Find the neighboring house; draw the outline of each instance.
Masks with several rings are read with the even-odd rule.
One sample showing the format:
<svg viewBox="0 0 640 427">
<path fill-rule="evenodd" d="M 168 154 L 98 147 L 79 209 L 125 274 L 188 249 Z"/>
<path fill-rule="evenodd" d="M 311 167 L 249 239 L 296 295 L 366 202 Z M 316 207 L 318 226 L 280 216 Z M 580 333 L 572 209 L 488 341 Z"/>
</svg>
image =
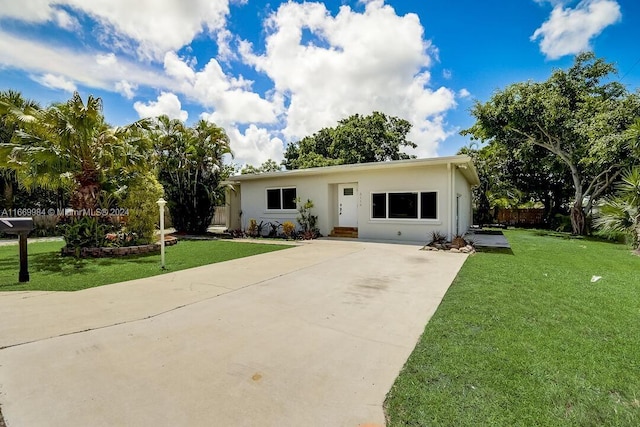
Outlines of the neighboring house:
<svg viewBox="0 0 640 427">
<path fill-rule="evenodd" d="M 309 198 L 315 204 L 312 213 L 318 217 L 318 225 L 322 235 L 350 236 L 365 239 L 425 242 L 429 240 L 432 231 L 439 231 L 450 239 L 467 231 L 472 222 L 472 187 L 479 184 L 479 178 L 471 160 L 467 155 L 434 158 L 355 164 L 257 174 L 236 175 L 228 179 L 227 202 L 228 210 L 227 225 L 228 229 L 246 229 L 249 219 L 256 219 L 258 223 L 293 221 L 296 225 L 297 209 L 296 198 L 303 203 Z"/>
</svg>

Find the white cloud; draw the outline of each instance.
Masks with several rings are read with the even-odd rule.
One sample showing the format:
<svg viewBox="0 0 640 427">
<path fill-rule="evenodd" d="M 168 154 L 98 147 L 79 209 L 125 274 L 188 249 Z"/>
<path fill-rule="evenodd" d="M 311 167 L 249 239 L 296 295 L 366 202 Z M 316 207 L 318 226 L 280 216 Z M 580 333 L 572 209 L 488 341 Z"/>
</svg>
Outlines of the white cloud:
<svg viewBox="0 0 640 427">
<path fill-rule="evenodd" d="M 128 99 L 132 99 L 135 95 L 135 91 L 139 86 L 135 84 L 132 84 L 125 80 L 120 81 L 115 83 L 115 90 L 124 96 Z"/>
<path fill-rule="evenodd" d="M 618 2 L 614 0 L 583 0 L 574 8 L 564 8 L 561 3 L 555 6 L 548 20 L 543 23 L 541 27 L 537 29 L 531 37 L 532 42 L 540 39 L 540 50 L 550 59 L 556 59 L 566 55 L 576 54 L 590 49 L 590 40 L 598 35 L 607 27 L 619 21 L 622 16 Z"/>
<path fill-rule="evenodd" d="M 433 89 L 429 87 L 430 75 L 426 68 L 431 65 L 434 52 L 430 42 L 423 38 L 423 29 L 416 14 L 398 16 L 393 8 L 378 0 L 366 2 L 364 13 L 357 13 L 345 5 L 335 17 L 331 16 L 322 3 L 285 3 L 266 21 L 267 37 L 266 53 L 260 55 L 254 54 L 248 41 L 240 44 L 240 52 L 245 61 L 266 74 L 275 82 L 275 96 L 289 101 L 285 113 L 286 126 L 282 132 L 287 139 L 294 140 L 313 133 L 326 126 L 334 126 L 338 120 L 355 113 L 368 114 L 375 110 L 408 119 L 414 126 L 414 141 L 420 146 L 418 154 L 435 154 L 438 144 L 445 133 L 441 116 L 455 106 L 454 93 L 446 88 Z M 303 32 L 314 37 L 303 39 Z"/>
<path fill-rule="evenodd" d="M 243 165 L 249 164 L 258 166 L 267 160 L 272 159 L 279 163 L 283 160 L 283 141 L 279 138 L 273 137 L 267 129 L 258 127 L 252 124 L 243 133 L 236 127 L 227 128 L 227 133 L 230 139 L 230 143 L 234 156 L 234 162 Z M 204 120 L 208 119 L 207 115 L 203 115 Z"/>
<path fill-rule="evenodd" d="M 465 88 L 464 88 L 458 91 L 458 97 L 463 98 L 467 98 L 471 96 L 471 93 Z"/>
<path fill-rule="evenodd" d="M 70 15 L 64 10 L 56 10 L 53 15 L 53 19 L 57 24 L 57 25 L 66 30 L 71 31 L 79 31 L 81 27 L 80 23 L 76 18 Z"/>
<path fill-rule="evenodd" d="M 184 122 L 188 117 L 188 112 L 181 109 L 181 102 L 175 94 L 166 92 L 162 92 L 157 98 L 157 101 L 150 101 L 146 104 L 139 101 L 134 103 L 134 107 L 140 118 L 157 117 L 155 116 L 166 115 L 173 119 L 178 119 Z"/>
<path fill-rule="evenodd" d="M 46 87 L 54 89 L 60 89 L 69 92 L 73 92 L 77 90 L 77 88 L 74 82 L 67 79 L 63 76 L 48 73 L 41 76 L 35 76 L 32 78 L 41 84 Z"/>
<path fill-rule="evenodd" d="M 210 120 L 220 125 L 225 124 L 232 125 L 238 123 L 274 123 L 277 118 L 277 105 L 263 98 L 251 90 L 252 82 L 244 79 L 242 76 L 236 77 L 226 75 L 216 59 L 211 59 L 204 68 L 199 71 L 194 70 L 185 60 L 180 58 L 174 52 L 166 53 L 164 65 L 166 73 L 175 79 L 175 85 L 184 94 L 203 105 L 215 109 L 214 113 L 210 115 Z"/>
<path fill-rule="evenodd" d="M 452 78 L 453 74 L 451 70 L 447 69 L 444 69 L 442 72 L 442 74 L 443 78 L 448 80 Z"/>
<path fill-rule="evenodd" d="M 76 29 L 77 19 L 71 16 L 60 7 L 66 7 L 90 16 L 100 23 L 101 38 L 113 47 L 113 43 L 126 47 L 129 39 L 133 42 L 142 57 L 161 59 L 165 52 L 179 49 L 189 43 L 199 34 L 207 30 L 214 32 L 224 28 L 229 10 L 229 0 L 191 0 L 186 3 L 181 0 L 165 0 L 160 4 L 155 0 L 35 0 L 24 1 L 8 0 L 0 0 L 0 18 L 7 17 L 33 23 L 52 21 L 67 29 Z"/>
<path fill-rule="evenodd" d="M 89 87 L 110 90 L 114 90 L 116 83 L 125 80 L 133 85 L 153 85 L 157 87 L 170 87 L 172 80 L 148 67 L 133 62 L 120 60 L 112 53 L 79 52 L 63 47 L 25 39 L 15 36 L 0 29 L 0 66 L 25 70 L 31 75 L 51 74 L 55 76 L 63 76 L 65 80 L 75 82 Z"/>
</svg>

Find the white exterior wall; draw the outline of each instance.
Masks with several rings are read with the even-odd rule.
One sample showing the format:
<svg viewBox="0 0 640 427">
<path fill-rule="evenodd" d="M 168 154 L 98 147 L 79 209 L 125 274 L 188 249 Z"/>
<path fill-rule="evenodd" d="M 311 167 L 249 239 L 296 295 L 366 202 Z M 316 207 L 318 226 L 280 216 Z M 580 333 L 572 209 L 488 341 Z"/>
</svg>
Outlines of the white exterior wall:
<svg viewBox="0 0 640 427">
<path fill-rule="evenodd" d="M 462 235 L 467 231 L 472 224 L 473 220 L 472 201 L 472 188 L 458 168 L 456 171 L 456 195 L 459 196 L 459 215 L 458 224 L 459 228 L 458 233 Z"/>
<path fill-rule="evenodd" d="M 396 240 L 428 242 L 432 231 L 438 231 L 451 237 L 451 229 L 455 228 L 454 219 L 455 197 L 451 200 L 452 187 L 456 187 L 455 191 L 461 194 L 460 226 L 462 234 L 470 224 L 470 187 L 466 180 L 455 167 L 442 164 L 425 166 L 410 166 L 401 168 L 366 170 L 351 170 L 347 168 L 342 172 L 323 175 L 268 177 L 262 179 L 242 181 L 242 222 L 245 229 L 250 218 L 265 222 L 274 221 L 284 222 L 288 220 L 296 223 L 297 211 L 266 211 L 266 189 L 271 188 L 296 187 L 297 195 L 303 202 L 311 198 L 315 206 L 311 213 L 318 216 L 318 225 L 322 235 L 328 235 L 334 227 L 338 225 L 338 198 L 337 185 L 341 183 L 358 183 L 358 234 L 360 238 L 382 240 Z M 371 194 L 378 192 L 419 192 L 422 191 L 437 191 L 437 220 L 418 219 L 371 219 Z"/>
</svg>

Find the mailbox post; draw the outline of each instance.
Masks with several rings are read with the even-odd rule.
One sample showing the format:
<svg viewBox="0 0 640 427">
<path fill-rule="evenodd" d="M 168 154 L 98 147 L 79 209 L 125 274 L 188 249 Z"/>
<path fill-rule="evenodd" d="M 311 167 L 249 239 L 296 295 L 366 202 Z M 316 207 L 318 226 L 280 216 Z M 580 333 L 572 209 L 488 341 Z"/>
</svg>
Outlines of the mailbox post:
<svg viewBox="0 0 640 427">
<path fill-rule="evenodd" d="M 17 234 L 19 237 L 19 249 L 20 259 L 19 282 L 27 282 L 30 280 L 28 269 L 27 239 L 28 233 L 34 229 L 33 220 L 32 218 L 0 218 L 0 231 L 10 234 Z"/>
</svg>

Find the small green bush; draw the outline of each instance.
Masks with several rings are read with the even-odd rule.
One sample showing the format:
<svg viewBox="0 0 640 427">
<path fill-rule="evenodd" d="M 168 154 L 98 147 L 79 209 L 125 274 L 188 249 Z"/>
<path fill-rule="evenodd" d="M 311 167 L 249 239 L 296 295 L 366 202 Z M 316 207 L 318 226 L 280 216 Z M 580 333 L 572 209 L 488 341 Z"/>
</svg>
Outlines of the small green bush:
<svg viewBox="0 0 640 427">
<path fill-rule="evenodd" d="M 152 242 L 155 236 L 156 224 L 159 218 L 159 211 L 157 203 L 158 199 L 163 195 L 163 187 L 152 173 L 148 173 L 133 181 L 128 188 L 126 196 L 122 203 L 122 208 L 128 209 L 128 220 L 124 232 L 129 236 L 135 236 L 135 244 L 147 244 Z"/>
<path fill-rule="evenodd" d="M 81 217 L 69 217 L 66 222 L 59 226 L 64 238 L 67 248 L 74 248 L 78 253 L 81 248 L 100 247 L 107 245 L 106 237 L 108 233 L 113 232 L 115 227 L 108 221 L 108 218 L 102 217 L 83 216 Z"/>
</svg>

